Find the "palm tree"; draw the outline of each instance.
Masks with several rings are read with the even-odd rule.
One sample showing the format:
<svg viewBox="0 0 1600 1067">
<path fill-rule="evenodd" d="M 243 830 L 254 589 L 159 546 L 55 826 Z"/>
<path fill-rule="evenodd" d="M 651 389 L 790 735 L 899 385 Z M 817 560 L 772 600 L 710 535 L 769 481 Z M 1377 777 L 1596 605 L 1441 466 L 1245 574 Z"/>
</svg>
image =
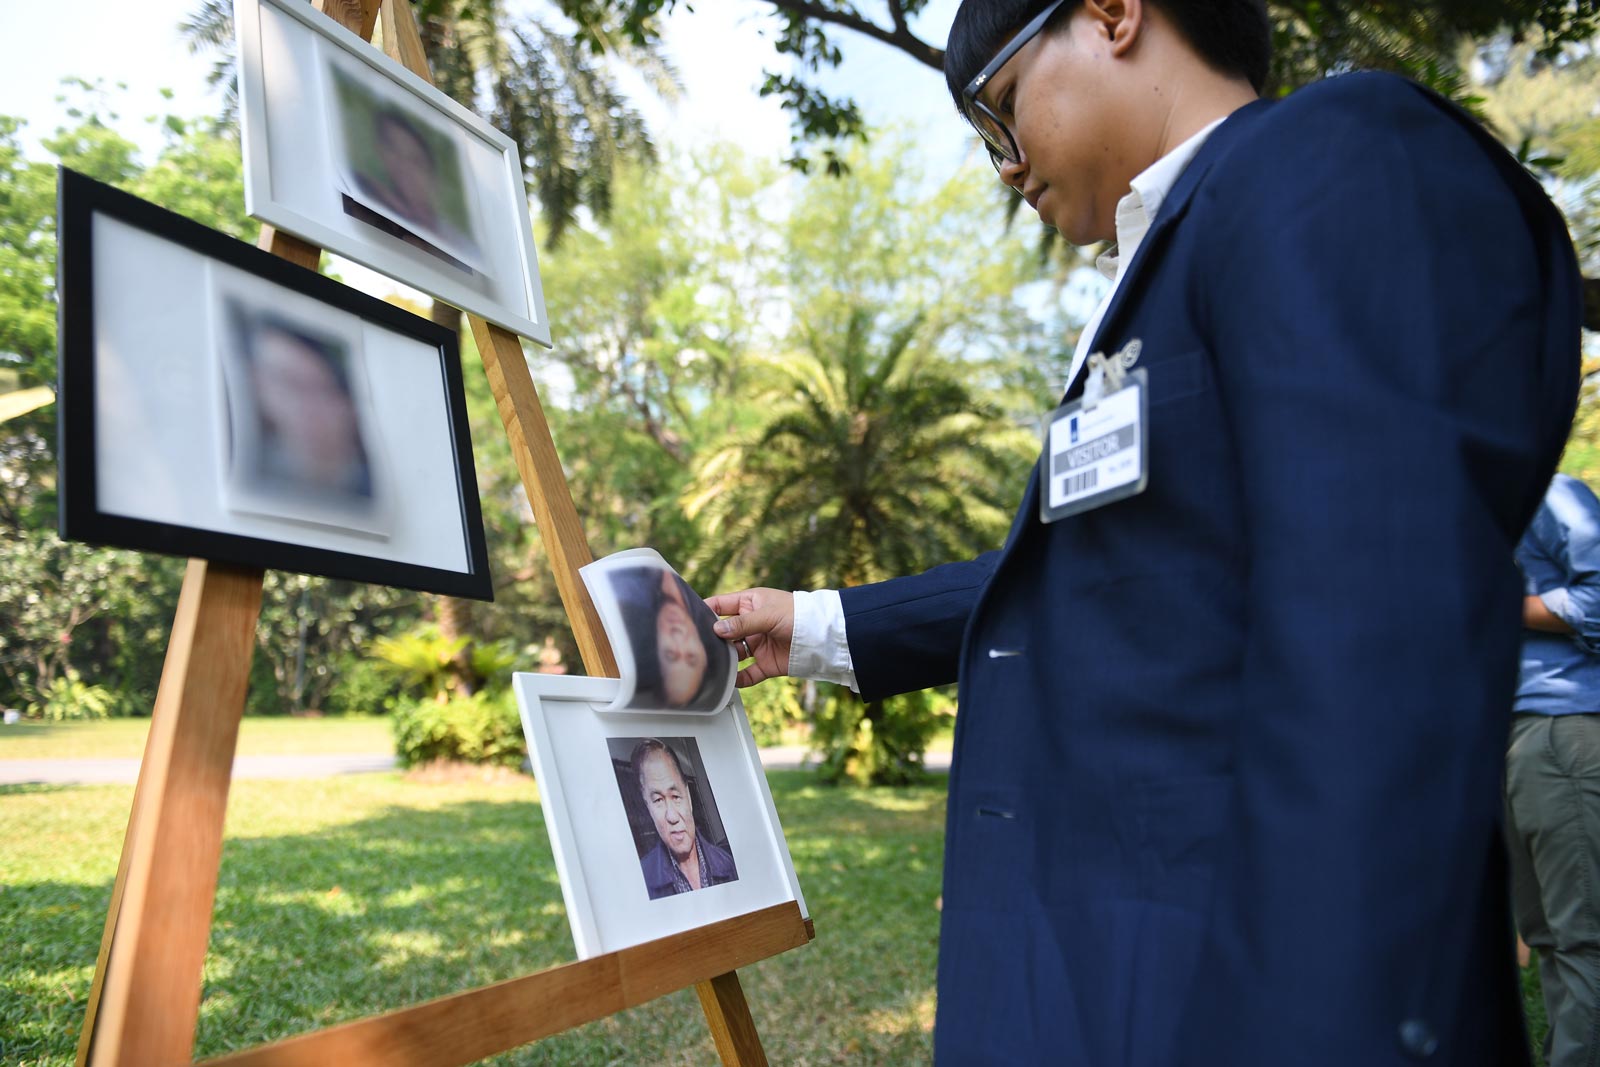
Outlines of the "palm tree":
<svg viewBox="0 0 1600 1067">
<path fill-rule="evenodd" d="M 802 351 L 764 362 L 766 380 L 749 405 L 763 413 L 755 425 L 733 434 L 700 465 L 684 502 L 689 518 L 699 520 L 704 548 L 692 564 L 697 579 L 709 589 L 733 564 L 785 589 L 868 582 L 973 555 L 999 545 L 1014 507 L 1017 488 L 1039 443 L 1031 431 L 1017 427 L 966 383 L 959 367 L 937 357 L 921 316 L 880 335 L 872 311 L 858 308 L 849 314 L 842 337 L 803 330 Z M 835 780 L 847 775 L 888 784 L 914 776 L 937 719 L 928 693 L 865 704 L 843 690 L 816 714 L 814 739 L 824 751 L 823 776 Z"/>
<path fill-rule="evenodd" d="M 555 244 L 583 207 L 602 219 L 609 213 L 615 171 L 626 162 L 653 162 L 656 150 L 642 116 L 619 88 L 612 65 L 589 42 L 607 40 L 609 53 L 638 71 L 655 94 L 669 100 L 678 94 L 677 76 L 654 43 L 636 44 L 615 37 L 604 24 L 561 29 L 556 11 L 510 16 L 501 0 L 413 0 L 413 7 L 435 84 L 449 96 L 483 116 L 517 142 L 530 191 L 541 207 L 549 243 Z M 224 92 L 224 121 L 237 119 L 237 76 L 231 0 L 206 0 L 179 26 L 192 51 L 218 54 L 208 81 Z"/>
<path fill-rule="evenodd" d="M 857 584 L 917 570 L 996 547 L 1010 520 L 1020 478 L 1039 446 L 1033 433 L 1011 424 L 960 377 L 957 366 L 935 357 L 920 316 L 891 331 L 874 351 L 874 313 L 858 308 L 851 313 L 838 343 L 809 329 L 801 335 L 805 350 L 763 363 L 766 380 L 751 405 L 765 412 L 758 424 L 725 440 L 698 468 L 685 502 L 688 516 L 700 522 L 707 546 L 695 561 L 697 578 L 714 584 L 733 563 L 756 564 L 769 581 L 793 588 L 836 583 Z"/>
</svg>

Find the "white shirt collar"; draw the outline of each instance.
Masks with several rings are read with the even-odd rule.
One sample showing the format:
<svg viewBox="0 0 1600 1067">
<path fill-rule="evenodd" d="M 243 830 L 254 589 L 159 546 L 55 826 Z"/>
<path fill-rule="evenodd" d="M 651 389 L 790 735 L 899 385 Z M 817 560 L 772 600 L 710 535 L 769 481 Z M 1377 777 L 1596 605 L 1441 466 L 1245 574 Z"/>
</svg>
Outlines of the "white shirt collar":
<svg viewBox="0 0 1600 1067">
<path fill-rule="evenodd" d="M 1123 265 L 1130 262 L 1174 185 L 1209 136 L 1224 119 L 1217 119 L 1159 159 L 1132 180 L 1130 191 L 1118 203 L 1115 216 L 1116 245 L 1096 259 L 1096 266 L 1104 276 L 1115 282 Z"/>
</svg>

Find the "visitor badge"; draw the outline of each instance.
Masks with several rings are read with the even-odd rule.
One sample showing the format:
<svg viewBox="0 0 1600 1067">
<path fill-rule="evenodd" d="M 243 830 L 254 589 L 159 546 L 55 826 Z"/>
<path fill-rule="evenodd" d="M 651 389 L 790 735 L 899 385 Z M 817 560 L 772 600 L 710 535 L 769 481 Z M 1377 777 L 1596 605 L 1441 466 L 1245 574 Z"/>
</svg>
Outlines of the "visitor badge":
<svg viewBox="0 0 1600 1067">
<path fill-rule="evenodd" d="M 1053 417 L 1047 435 L 1041 475 L 1040 521 L 1052 522 L 1143 492 L 1147 485 L 1148 476 L 1145 434 L 1147 403 L 1147 373 L 1144 368 L 1114 375 L 1108 389 L 1099 367 L 1094 367 L 1083 398 L 1063 404 Z"/>
</svg>

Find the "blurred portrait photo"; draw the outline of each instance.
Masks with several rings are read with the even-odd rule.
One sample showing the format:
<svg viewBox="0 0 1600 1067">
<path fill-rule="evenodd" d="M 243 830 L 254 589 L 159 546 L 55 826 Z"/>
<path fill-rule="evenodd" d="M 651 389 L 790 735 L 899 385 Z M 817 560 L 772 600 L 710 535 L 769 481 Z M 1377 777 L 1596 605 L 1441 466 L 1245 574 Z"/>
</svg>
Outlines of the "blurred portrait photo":
<svg viewBox="0 0 1600 1067">
<path fill-rule="evenodd" d="M 670 567 L 637 566 L 611 570 L 607 576 L 624 625 L 632 655 L 635 684 L 629 707 L 667 710 L 714 711 L 727 701 L 735 665 L 729 645 L 714 633 L 715 614 Z"/>
<path fill-rule="evenodd" d="M 382 510 L 370 440 L 358 396 L 360 363 L 358 340 L 229 293 L 222 298 L 222 360 L 226 410 L 229 504 L 236 510 L 384 535 Z"/>
<path fill-rule="evenodd" d="M 693 737 L 642 738 L 638 737 L 609 737 L 608 748 L 637 849 L 640 868 L 648 898 L 655 900 L 738 880 L 738 870 L 701 760 L 698 745 Z"/>
<path fill-rule="evenodd" d="M 361 82 L 357 74 L 337 62 L 328 65 L 336 114 L 333 154 L 342 185 L 341 200 L 347 215 L 437 257 L 468 276 L 476 274 L 482 257 L 475 235 L 460 147 L 450 133 L 419 113 L 417 106 L 384 97 Z"/>
</svg>

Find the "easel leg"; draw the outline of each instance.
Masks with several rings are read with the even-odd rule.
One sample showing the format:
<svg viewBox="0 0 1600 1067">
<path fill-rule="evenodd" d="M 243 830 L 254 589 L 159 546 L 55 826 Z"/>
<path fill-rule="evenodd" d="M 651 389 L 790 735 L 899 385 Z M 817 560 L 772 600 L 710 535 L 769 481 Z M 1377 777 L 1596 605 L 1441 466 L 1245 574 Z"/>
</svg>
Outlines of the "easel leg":
<svg viewBox="0 0 1600 1067">
<path fill-rule="evenodd" d="M 201 979 L 219 867 L 225 809 L 262 595 L 262 572 L 191 560 L 183 583 L 153 717 L 79 1051 L 79 1063 L 105 1067 L 187 1062 L 191 1058 L 201 993 Z"/>
<path fill-rule="evenodd" d="M 736 972 L 730 971 L 695 986 L 724 1067 L 767 1067 L 767 1061 Z"/>
</svg>

